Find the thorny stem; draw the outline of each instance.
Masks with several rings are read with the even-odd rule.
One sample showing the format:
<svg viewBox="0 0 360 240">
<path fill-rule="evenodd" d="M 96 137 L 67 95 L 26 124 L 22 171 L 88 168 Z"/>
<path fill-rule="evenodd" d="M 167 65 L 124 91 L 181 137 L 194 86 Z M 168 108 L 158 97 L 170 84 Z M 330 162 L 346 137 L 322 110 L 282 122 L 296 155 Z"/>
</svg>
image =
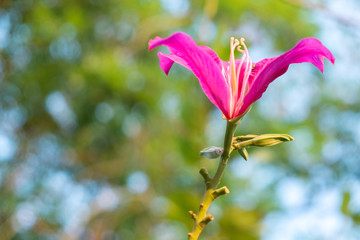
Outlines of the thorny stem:
<svg viewBox="0 0 360 240">
<path fill-rule="evenodd" d="M 226 186 L 218 189 L 216 189 L 219 184 L 224 171 L 228 161 L 232 148 L 232 140 L 237 124 L 227 121 L 227 125 L 226 130 L 224 142 L 224 151 L 220 159 L 217 171 L 212 179 L 204 168 L 200 169 L 200 173 L 203 177 L 206 185 L 206 190 L 205 192 L 197 214 L 190 210 L 189 213 L 194 220 L 194 226 L 192 232 L 188 233 L 188 240 L 197 240 L 203 229 L 206 225 L 208 223 L 214 219 L 212 215 L 207 213 L 209 207 L 213 200 L 222 195 L 230 193 Z"/>
</svg>

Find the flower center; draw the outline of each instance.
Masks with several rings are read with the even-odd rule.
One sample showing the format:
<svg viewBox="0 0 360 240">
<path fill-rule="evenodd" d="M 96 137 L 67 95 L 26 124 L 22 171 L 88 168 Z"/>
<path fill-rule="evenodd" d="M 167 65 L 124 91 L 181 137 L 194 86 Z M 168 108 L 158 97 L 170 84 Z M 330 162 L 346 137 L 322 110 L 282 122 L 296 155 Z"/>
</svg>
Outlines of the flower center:
<svg viewBox="0 0 360 240">
<path fill-rule="evenodd" d="M 230 60 L 229 58 L 230 66 L 230 80 L 229 84 L 231 89 L 230 110 L 230 116 L 237 112 L 241 108 L 243 101 L 245 95 L 249 88 L 248 84 L 248 80 L 250 76 L 252 69 L 252 62 L 248 53 L 248 50 L 245 44 L 245 38 L 236 39 L 233 37 L 231 37 L 230 42 Z M 236 64 L 235 57 L 235 49 L 242 54 L 239 64 Z M 244 64 L 245 64 L 242 79 L 240 79 L 241 74 L 242 70 Z M 239 90 L 241 91 L 239 94 Z"/>
</svg>

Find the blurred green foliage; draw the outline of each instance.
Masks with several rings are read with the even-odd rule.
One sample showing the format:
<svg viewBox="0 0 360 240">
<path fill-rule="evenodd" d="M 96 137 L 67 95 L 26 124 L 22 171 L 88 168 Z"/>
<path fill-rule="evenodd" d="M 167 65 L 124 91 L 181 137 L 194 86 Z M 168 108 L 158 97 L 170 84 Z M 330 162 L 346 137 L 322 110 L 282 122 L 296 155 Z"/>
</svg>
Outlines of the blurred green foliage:
<svg viewBox="0 0 360 240">
<path fill-rule="evenodd" d="M 314 12 L 301 8 L 286 1 L 272 0 L 267 1 L 169 0 L 154 1 L 144 0 L 89 0 L 77 1 L 55 0 L 1 1 L 0 19 L 0 239 L 107 239 L 146 240 L 186 239 L 186 234 L 193 224 L 186 211 L 196 210 L 204 187 L 198 169 L 203 166 L 213 172 L 217 161 L 200 158 L 199 151 L 210 145 L 222 145 L 225 122 L 204 95 L 195 77 L 179 66 L 174 66 L 168 77 L 159 69 L 156 51 L 147 51 L 147 41 L 157 35 L 164 37 L 178 30 L 187 32 L 199 43 L 211 46 L 222 59 L 227 59 L 229 52 L 228 44 L 230 36 L 245 37 L 250 48 L 260 57 L 272 57 L 290 48 L 301 38 L 316 35 L 321 27 L 314 19 Z M 256 103 L 238 130 L 239 134 L 288 133 L 294 135 L 296 141 L 267 149 L 250 149 L 249 163 L 242 162 L 235 153 L 221 185 L 227 185 L 232 193 L 217 200 L 210 210 L 215 217 L 203 234 L 202 239 L 221 240 L 279 239 L 275 232 L 286 219 L 304 219 L 295 211 L 306 212 L 316 204 L 318 192 L 338 201 L 336 216 L 348 224 L 343 227 L 350 236 L 359 236 L 359 203 L 353 201 L 353 192 L 360 187 L 358 156 L 360 143 L 350 126 L 359 128 L 359 100 L 344 101 L 340 94 L 328 95 L 328 84 L 311 66 L 290 69 L 293 74 L 270 87 L 262 106 Z M 293 91 L 314 101 L 305 101 L 305 116 L 298 118 L 285 108 L 290 102 L 284 102 Z M 302 229 L 303 220 L 299 225 L 300 235 L 284 235 L 284 239 L 330 239 L 320 231 Z M 328 217 L 326 208 L 319 219 Z M 297 103 L 299 94 L 289 99 Z M 350 84 L 357 95 L 359 87 Z M 334 66 L 328 64 L 325 73 Z"/>
</svg>

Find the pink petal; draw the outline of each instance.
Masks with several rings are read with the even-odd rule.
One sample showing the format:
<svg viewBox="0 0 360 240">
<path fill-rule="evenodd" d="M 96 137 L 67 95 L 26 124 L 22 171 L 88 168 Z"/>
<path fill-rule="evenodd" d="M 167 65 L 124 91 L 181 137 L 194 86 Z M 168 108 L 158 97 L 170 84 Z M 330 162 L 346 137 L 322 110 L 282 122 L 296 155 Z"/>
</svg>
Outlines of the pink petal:
<svg viewBox="0 0 360 240">
<path fill-rule="evenodd" d="M 220 65 L 220 60 L 215 53 L 208 47 L 200 47 L 193 41 L 191 37 L 184 33 L 178 32 L 180 33 L 175 33 L 169 37 L 163 39 L 159 37 L 149 41 L 149 50 L 150 50 L 161 45 L 167 46 L 171 53 L 169 54 L 158 53 L 161 68 L 167 75 L 170 70 L 174 62 L 178 63 L 193 72 L 195 76 L 199 79 L 200 84 L 204 92 L 211 102 L 223 112 L 225 116 L 229 117 L 229 96 L 230 92 L 222 75 Z"/>
<path fill-rule="evenodd" d="M 287 71 L 290 64 L 295 63 L 309 62 L 316 66 L 322 73 L 324 68 L 324 57 L 328 59 L 330 62 L 334 63 L 335 59 L 331 53 L 326 47 L 322 45 L 320 41 L 314 38 L 305 38 L 298 42 L 294 48 L 283 54 L 277 57 L 265 59 L 255 64 L 255 68 L 252 72 L 251 76 L 249 80 L 250 88 L 244 99 L 244 103 L 239 111 L 238 115 L 242 114 L 252 103 L 259 99 L 266 90 L 269 84 Z"/>
<path fill-rule="evenodd" d="M 223 62 L 218 56 L 210 47 L 206 46 L 200 46 L 201 49 L 209 55 L 210 55 L 212 59 L 216 62 L 216 63 L 221 69 L 221 62 Z"/>
</svg>

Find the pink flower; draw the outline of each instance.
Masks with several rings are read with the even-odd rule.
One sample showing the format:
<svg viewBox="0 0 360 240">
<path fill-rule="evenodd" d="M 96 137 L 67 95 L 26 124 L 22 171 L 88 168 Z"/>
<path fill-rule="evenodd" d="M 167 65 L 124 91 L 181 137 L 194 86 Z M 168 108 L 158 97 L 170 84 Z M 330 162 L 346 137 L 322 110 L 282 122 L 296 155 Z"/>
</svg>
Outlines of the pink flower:
<svg viewBox="0 0 360 240">
<path fill-rule="evenodd" d="M 289 65 L 293 63 L 310 62 L 322 72 L 324 68 L 324 57 L 334 63 L 335 59 L 329 50 L 322 45 L 320 41 L 314 38 L 305 38 L 298 42 L 295 47 L 283 54 L 277 57 L 265 59 L 256 63 L 252 63 L 246 46 L 242 37 L 240 40 L 231 38 L 230 43 L 230 56 L 229 61 L 222 61 L 213 50 L 206 46 L 198 46 L 191 37 L 184 33 L 178 32 L 167 38 L 163 38 L 157 37 L 149 41 L 149 50 L 161 45 L 167 46 L 171 54 L 158 53 L 161 68 L 167 75 L 174 62 L 178 63 L 193 72 L 198 79 L 203 90 L 206 95 L 213 104 L 221 110 L 226 119 L 230 120 L 242 115 L 247 111 L 251 104 L 258 100 L 266 90 L 269 84 L 287 71 Z M 240 60 L 235 59 L 235 50 L 243 54 Z"/>
</svg>

